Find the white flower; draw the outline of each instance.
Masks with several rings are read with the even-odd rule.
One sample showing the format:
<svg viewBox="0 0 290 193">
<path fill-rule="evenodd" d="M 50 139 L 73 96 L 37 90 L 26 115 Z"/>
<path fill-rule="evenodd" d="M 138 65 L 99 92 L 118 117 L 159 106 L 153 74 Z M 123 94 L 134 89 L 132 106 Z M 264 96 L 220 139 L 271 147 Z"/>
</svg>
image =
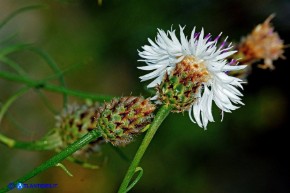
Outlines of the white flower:
<svg viewBox="0 0 290 193">
<path fill-rule="evenodd" d="M 149 71 L 153 70 L 154 71 L 140 77 L 141 81 L 144 81 L 154 79 L 147 87 L 149 88 L 154 87 L 159 85 L 163 79 L 165 72 L 169 74 L 175 67 L 177 63 L 181 62 L 184 58 L 188 56 L 194 59 L 195 62 L 205 67 L 208 72 L 210 78 L 205 82 L 199 87 L 196 100 L 194 101 L 189 110 L 190 119 L 201 127 L 206 128 L 207 124 L 214 121 L 212 114 L 212 101 L 224 112 L 230 112 L 238 108 L 236 104 L 242 104 L 241 99 L 242 93 L 235 87 L 240 87 L 242 90 L 242 80 L 238 78 L 227 75 L 227 71 L 239 70 L 245 68 L 246 66 L 236 65 L 236 61 L 229 62 L 225 59 L 237 51 L 229 51 L 232 47 L 231 44 L 226 46 L 226 38 L 220 46 L 216 46 L 221 35 L 220 33 L 213 41 L 210 34 L 204 36 L 204 30 L 202 29 L 200 33 L 195 33 L 195 27 L 193 30 L 189 39 L 183 33 L 184 28 L 180 27 L 180 41 L 175 34 L 175 30 L 170 30 L 166 33 L 162 30 L 158 29 L 158 33 L 155 42 L 148 38 L 150 45 L 143 46 L 143 51 L 139 52 L 140 57 L 144 59 L 138 61 L 146 62 L 147 66 L 138 67 L 139 69 Z M 154 99 L 159 98 L 156 95 Z"/>
</svg>

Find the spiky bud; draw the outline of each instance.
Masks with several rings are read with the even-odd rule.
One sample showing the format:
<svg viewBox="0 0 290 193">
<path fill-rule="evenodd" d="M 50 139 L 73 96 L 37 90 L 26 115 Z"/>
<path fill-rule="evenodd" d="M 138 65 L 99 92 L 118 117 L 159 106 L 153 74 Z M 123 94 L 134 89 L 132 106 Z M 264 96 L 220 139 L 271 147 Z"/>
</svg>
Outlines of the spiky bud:
<svg viewBox="0 0 290 193">
<path fill-rule="evenodd" d="M 151 103 L 149 99 L 145 99 L 142 97 L 128 96 L 129 97 L 114 98 L 111 102 L 103 104 L 105 105 L 99 109 L 96 116 L 97 127 L 102 133 L 102 135 L 106 142 L 109 142 L 117 146 L 122 146 L 127 144 L 132 141 L 134 135 L 140 134 L 147 125 L 151 123 L 153 116 L 153 112 L 155 109 L 155 105 Z"/>
<path fill-rule="evenodd" d="M 166 73 L 161 84 L 157 86 L 157 92 L 158 100 L 165 104 L 172 105 L 174 107 L 173 112 L 182 112 L 189 109 L 193 103 L 194 103 L 198 96 L 196 95 L 201 87 L 202 83 L 209 81 L 210 76 L 205 66 L 202 61 L 199 61 L 195 58 L 191 56 L 186 56 L 181 62 L 177 63 L 175 69 L 171 71 L 169 75 Z"/>
<path fill-rule="evenodd" d="M 64 109 L 60 115 L 56 117 L 57 121 L 56 126 L 56 131 L 59 135 L 61 139 L 62 143 L 59 149 L 63 149 L 73 143 L 93 129 L 96 129 L 96 125 L 95 116 L 96 112 L 99 107 L 99 103 L 88 103 L 82 105 L 76 104 L 70 105 L 65 109 Z M 99 150 L 99 144 L 101 141 L 101 139 L 96 139 L 81 149 L 77 151 L 74 155 L 80 155 L 85 153 L 86 154 L 90 152 L 94 152 Z"/>
</svg>

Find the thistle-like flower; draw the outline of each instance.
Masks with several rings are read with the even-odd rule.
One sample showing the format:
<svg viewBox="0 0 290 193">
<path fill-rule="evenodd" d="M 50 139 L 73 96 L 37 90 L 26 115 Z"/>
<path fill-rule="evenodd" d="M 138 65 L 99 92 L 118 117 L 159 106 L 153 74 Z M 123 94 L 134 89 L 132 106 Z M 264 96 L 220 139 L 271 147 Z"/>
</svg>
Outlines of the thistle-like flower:
<svg viewBox="0 0 290 193">
<path fill-rule="evenodd" d="M 149 99 L 145 99 L 142 97 L 129 96 L 127 97 L 115 98 L 110 102 L 103 105 L 98 111 L 96 115 L 97 124 L 97 128 L 102 132 L 102 136 L 106 142 L 109 142 L 116 146 L 123 146 L 131 142 L 134 136 L 142 133 L 144 128 L 150 124 L 153 118 L 153 112 L 155 109 L 155 105 L 151 103 Z"/>
<path fill-rule="evenodd" d="M 139 52 L 140 57 L 144 59 L 138 60 L 144 62 L 148 65 L 137 68 L 148 71 L 153 70 L 155 71 L 140 77 L 142 81 L 154 79 L 147 87 L 149 88 L 156 87 L 157 93 L 152 99 L 160 103 L 172 105 L 174 107 L 173 111 L 178 112 L 189 111 L 190 119 L 201 127 L 206 128 L 207 124 L 214 121 L 212 113 L 212 100 L 224 112 L 230 112 L 238 108 L 235 104 L 242 104 L 240 97 L 242 95 L 236 87 L 242 88 L 242 80 L 238 78 L 232 77 L 227 74 L 228 71 L 244 69 L 245 66 L 238 66 L 233 62 L 230 63 L 225 59 L 237 51 L 231 51 L 232 45 L 226 43 L 226 39 L 218 46 L 218 41 L 222 34 L 213 39 L 211 38 L 211 34 L 204 35 L 203 28 L 200 33 L 196 33 L 194 28 L 189 39 L 184 34 L 184 28 L 180 27 L 180 41 L 175 34 L 175 30 L 170 30 L 166 33 L 164 30 L 159 30 L 155 42 L 148 38 L 150 45 L 143 46 L 143 51 Z"/>
<path fill-rule="evenodd" d="M 270 68 L 268 69 L 273 69 L 275 68 L 272 63 L 273 60 L 277 60 L 279 58 L 286 58 L 283 56 L 284 50 L 284 46 L 283 41 L 279 36 L 278 32 L 274 32 L 274 28 L 270 22 L 274 16 L 272 13 L 262 24 L 257 25 L 251 33 L 245 38 L 241 42 L 238 47 L 239 54 L 243 57 L 240 63 L 246 63 L 250 64 L 263 59 L 265 63 L 258 66 L 264 69 Z"/>
</svg>

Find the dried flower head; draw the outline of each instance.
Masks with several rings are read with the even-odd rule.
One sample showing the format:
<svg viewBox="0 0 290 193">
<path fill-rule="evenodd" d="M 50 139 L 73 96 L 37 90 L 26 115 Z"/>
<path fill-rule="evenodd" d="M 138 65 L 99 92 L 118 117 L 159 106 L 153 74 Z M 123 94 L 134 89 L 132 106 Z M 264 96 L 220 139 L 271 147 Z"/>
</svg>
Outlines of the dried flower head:
<svg viewBox="0 0 290 193">
<path fill-rule="evenodd" d="M 143 132 L 143 130 L 147 125 L 151 123 L 153 116 L 153 112 L 155 109 L 155 105 L 151 103 L 149 99 L 144 99 L 143 97 L 127 96 L 129 97 L 114 98 L 110 103 L 105 103 L 98 111 L 96 115 L 97 128 L 102 132 L 102 135 L 106 142 L 109 142 L 117 146 L 123 146 L 131 142 L 134 136 Z"/>
<path fill-rule="evenodd" d="M 60 115 L 56 117 L 57 121 L 56 126 L 56 132 L 58 132 L 62 142 L 60 149 L 63 149 L 73 143 L 93 129 L 96 129 L 96 123 L 95 118 L 96 112 L 99 107 L 99 103 L 89 103 L 81 105 L 77 104 L 70 105 L 65 109 L 64 109 Z M 97 152 L 100 148 L 99 144 L 102 142 L 102 139 L 96 139 L 81 149 L 74 153 L 74 155 L 80 155 L 87 154 L 91 152 Z"/>
<path fill-rule="evenodd" d="M 204 35 L 203 28 L 200 33 L 196 33 L 194 28 L 189 39 L 184 34 L 184 28 L 180 27 L 180 41 L 175 34 L 175 30 L 171 30 L 167 32 L 159 29 L 155 42 L 148 38 L 150 45 L 142 46 L 143 50 L 138 54 L 144 59 L 138 60 L 144 62 L 148 65 L 137 68 L 148 71 L 153 70 L 155 71 L 140 77 L 142 81 L 156 79 L 147 86 L 150 87 L 156 87 L 157 91 L 156 95 L 152 99 L 157 101 L 158 103 L 169 104 L 173 106 L 175 112 L 182 112 L 188 110 L 190 118 L 193 122 L 197 122 L 200 127 L 206 128 L 209 121 L 213 122 L 212 109 L 212 100 L 224 112 L 230 112 L 238 108 L 235 104 L 243 104 L 240 98 L 241 94 L 236 87 L 242 88 L 242 81 L 238 78 L 227 75 L 227 71 L 239 70 L 245 68 L 245 66 L 238 66 L 229 62 L 225 59 L 237 51 L 230 51 L 232 47 L 231 44 L 227 44 L 225 39 L 220 46 L 217 46 L 221 33 L 216 38 L 212 39 L 211 34 Z"/>
<path fill-rule="evenodd" d="M 238 47 L 239 52 L 243 55 L 242 63 L 252 63 L 258 60 L 264 60 L 264 64 L 258 66 L 264 69 L 271 68 L 269 69 L 274 69 L 272 61 L 280 58 L 284 58 L 283 54 L 285 45 L 284 47 L 283 40 L 279 36 L 278 32 L 274 32 L 274 28 L 271 24 L 270 21 L 273 19 L 274 15 L 270 15 L 262 24 L 257 25 L 251 33 L 247 37 L 243 39 Z"/>
</svg>

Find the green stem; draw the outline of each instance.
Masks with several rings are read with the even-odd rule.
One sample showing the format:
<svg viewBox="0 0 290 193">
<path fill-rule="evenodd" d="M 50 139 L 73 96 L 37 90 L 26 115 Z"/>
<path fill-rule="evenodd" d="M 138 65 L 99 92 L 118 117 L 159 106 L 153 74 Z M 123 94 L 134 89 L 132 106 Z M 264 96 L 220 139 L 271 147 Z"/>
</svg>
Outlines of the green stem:
<svg viewBox="0 0 290 193">
<path fill-rule="evenodd" d="M 137 170 L 136 170 L 143 156 L 153 137 L 160 125 L 170 112 L 172 108 L 172 107 L 167 105 L 163 105 L 159 110 L 146 134 L 129 168 L 127 172 L 119 189 L 118 193 L 125 193 L 129 191 L 128 188 L 130 182 L 134 174 Z"/>
<path fill-rule="evenodd" d="M 57 148 L 61 145 L 61 140 L 57 133 L 53 134 L 36 141 L 28 142 L 18 141 L 8 137 L 0 133 L 0 143 L 1 143 L 9 147 L 9 148 L 13 148 L 29 150 L 36 151 L 49 150 L 53 150 Z"/>
<path fill-rule="evenodd" d="M 42 139 L 37 141 L 29 142 L 25 142 L 17 141 L 4 135 L 5 134 L 0 133 L 0 143 L 2 143 L 6 145 L 11 148 L 16 148 L 30 150 L 49 150 L 57 148 L 60 144 L 61 140 L 57 134 L 53 134 L 46 136 Z M 2 119 L 7 111 L 14 101 L 24 94 L 25 93 L 31 88 L 27 87 L 26 87 L 21 89 L 16 93 L 9 98 L 3 105 L 0 110 L 0 124 L 2 120 Z"/>
<path fill-rule="evenodd" d="M 45 52 L 40 49 L 35 47 L 31 47 L 30 50 L 36 53 L 42 58 L 43 58 L 55 73 L 58 75 L 61 86 L 65 87 L 66 85 L 65 83 L 63 74 L 54 60 Z M 66 107 L 68 99 L 66 93 L 63 93 L 63 106 Z"/>
<path fill-rule="evenodd" d="M 23 177 L 15 181 L 14 184 L 21 183 L 22 183 L 30 179 L 44 171 L 54 166 L 57 166 L 58 163 L 62 161 L 69 156 L 90 142 L 101 136 L 101 134 L 100 132 L 96 130 L 92 130 L 74 143 L 69 146 L 65 149 L 42 164 L 34 169 Z M 0 188 L 0 193 L 4 193 L 10 191 L 10 190 L 8 187 L 8 186 L 1 189 Z"/>
<path fill-rule="evenodd" d="M 28 87 L 27 87 L 20 89 L 20 90 L 9 98 L 4 104 L 1 108 L 0 111 L 0 124 L 5 114 L 12 103 L 21 96 L 25 93 L 31 88 Z"/>
<path fill-rule="evenodd" d="M 93 99 L 91 100 L 101 101 L 101 102 L 110 100 L 114 97 L 109 96 L 101 95 L 90 94 L 78 91 L 68 89 L 64 87 L 60 86 L 53 85 L 45 82 L 41 81 L 32 80 L 28 78 L 19 76 L 20 75 L 16 75 L 6 72 L 0 71 L 0 77 L 9 80 L 23 83 L 30 87 L 33 87 L 37 89 L 43 89 L 54 92 L 64 93 L 70 95 L 79 97 L 87 99 Z"/>
<path fill-rule="evenodd" d="M 13 69 L 20 75 L 22 76 L 26 76 L 27 75 L 25 71 L 22 67 L 12 60 L 11 60 L 8 58 L 4 56 L 1 56 L 0 54 L 0 60 L 1 62 L 6 64 L 8 65 Z"/>
<path fill-rule="evenodd" d="M 24 12 L 29 11 L 34 9 L 45 8 L 45 6 L 43 5 L 31 5 L 33 6 L 29 6 L 21 8 L 15 11 L 9 15 L 0 22 L 0 29 L 8 22 L 13 18 L 19 14 Z"/>
</svg>

